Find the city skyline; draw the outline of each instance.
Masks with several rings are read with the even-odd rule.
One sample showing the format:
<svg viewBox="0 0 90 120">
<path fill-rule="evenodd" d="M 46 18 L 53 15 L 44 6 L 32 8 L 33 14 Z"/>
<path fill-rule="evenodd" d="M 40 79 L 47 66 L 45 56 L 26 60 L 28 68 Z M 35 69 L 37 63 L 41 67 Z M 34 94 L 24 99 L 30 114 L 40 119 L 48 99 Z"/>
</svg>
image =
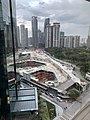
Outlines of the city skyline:
<svg viewBox="0 0 90 120">
<path fill-rule="evenodd" d="M 44 21 L 46 18 L 50 18 L 51 22 L 51 23 L 56 22 L 60 22 L 61 26 L 61 30 L 65 32 L 65 35 L 81 35 L 79 36 L 83 37 L 87 38 L 88 33 L 88 29 L 90 25 L 90 18 L 88 17 L 89 15 L 90 4 L 88 4 L 88 2 L 84 0 L 75 1 L 75 0 L 67 0 L 61 1 L 63 0 L 58 1 L 52 0 L 51 2 L 48 0 L 41 0 L 35 1 L 37 0 L 32 1 L 28 0 L 27 1 L 21 0 L 19 1 L 17 1 L 17 17 L 18 25 L 22 24 L 22 23 L 26 25 L 29 29 L 29 36 L 31 36 L 31 17 L 34 15 L 38 17 L 39 25 L 39 30 L 40 28 L 43 32 L 44 25 Z M 22 11 L 24 12 L 21 12 Z"/>
</svg>

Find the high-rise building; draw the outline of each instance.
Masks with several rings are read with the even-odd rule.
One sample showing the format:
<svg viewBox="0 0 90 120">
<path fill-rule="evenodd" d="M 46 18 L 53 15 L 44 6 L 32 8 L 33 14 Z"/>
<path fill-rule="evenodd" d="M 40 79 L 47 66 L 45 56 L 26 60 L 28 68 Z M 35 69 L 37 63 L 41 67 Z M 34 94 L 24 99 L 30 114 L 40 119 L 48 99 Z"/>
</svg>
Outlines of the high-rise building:
<svg viewBox="0 0 90 120">
<path fill-rule="evenodd" d="M 0 0 L 0 120 L 3 116 L 4 118 L 2 119 L 8 120 L 8 118 L 7 117 L 10 111 L 9 112 L 10 101 L 9 96 L 8 83 L 7 68 L 7 58 L 6 60 L 7 54 L 11 53 L 11 55 L 13 50 L 12 43 L 13 43 L 12 41 L 12 37 L 11 34 L 12 36 L 11 32 L 12 34 L 11 27 L 11 15 L 10 8 L 11 4 L 9 4 L 12 2 L 12 12 L 13 28 L 13 34 L 14 32 L 13 36 L 15 42 L 16 40 L 16 22 L 15 1 L 13 0 L 9 1 L 11 0 L 4 0 Z"/>
<path fill-rule="evenodd" d="M 63 48 L 64 46 L 64 32 L 62 30 L 60 33 L 60 47 Z"/>
<path fill-rule="evenodd" d="M 32 44 L 33 48 L 38 48 L 38 24 L 37 17 L 36 16 L 32 16 Z"/>
<path fill-rule="evenodd" d="M 32 47 L 32 37 L 28 37 L 28 47 Z"/>
<path fill-rule="evenodd" d="M 87 41 L 87 48 L 90 48 L 90 26 L 89 28 Z"/>
<path fill-rule="evenodd" d="M 70 41 L 69 36 L 65 36 L 64 41 L 64 47 L 66 48 L 70 48 Z"/>
<path fill-rule="evenodd" d="M 22 47 L 20 45 L 20 30 L 18 25 L 17 27 L 17 36 L 18 48 Z"/>
<path fill-rule="evenodd" d="M 45 34 L 45 48 L 47 48 L 52 47 L 52 43 L 53 35 L 53 30 L 51 25 L 47 25 L 46 27 Z"/>
<path fill-rule="evenodd" d="M 20 25 L 20 35 L 21 47 L 24 48 L 25 48 L 26 38 L 26 36 L 25 25 L 21 24 L 23 25 Z"/>
<path fill-rule="evenodd" d="M 60 23 L 53 23 L 53 47 L 60 47 Z"/>
<path fill-rule="evenodd" d="M 46 18 L 44 24 L 44 47 L 46 43 L 46 29 L 47 25 L 50 25 L 50 18 Z"/>
<path fill-rule="evenodd" d="M 65 36 L 64 43 L 64 47 L 67 48 L 78 48 L 80 45 L 80 36 Z"/>
<path fill-rule="evenodd" d="M 44 31 L 45 33 L 46 26 L 50 24 L 50 18 L 46 18 L 45 20 L 44 27 Z"/>
<path fill-rule="evenodd" d="M 44 48 L 44 33 L 40 30 L 38 30 L 38 44 L 39 48 Z"/>
<path fill-rule="evenodd" d="M 25 28 L 25 25 L 21 24 L 23 25 L 20 25 L 20 35 L 21 47 L 23 48 L 27 48 L 28 46 L 28 28 Z"/>
<path fill-rule="evenodd" d="M 76 48 L 79 48 L 80 46 L 80 36 L 74 36 L 74 46 L 72 47 Z"/>
<path fill-rule="evenodd" d="M 26 31 L 25 35 L 26 35 L 25 43 L 25 47 L 28 48 L 28 28 L 26 28 L 25 31 Z"/>
</svg>

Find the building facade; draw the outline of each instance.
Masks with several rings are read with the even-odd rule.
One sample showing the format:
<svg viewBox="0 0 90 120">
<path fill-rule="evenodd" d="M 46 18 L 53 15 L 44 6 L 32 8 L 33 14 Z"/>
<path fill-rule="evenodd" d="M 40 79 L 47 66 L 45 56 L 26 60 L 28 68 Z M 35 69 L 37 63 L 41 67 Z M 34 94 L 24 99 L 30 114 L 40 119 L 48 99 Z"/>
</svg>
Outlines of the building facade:
<svg viewBox="0 0 90 120">
<path fill-rule="evenodd" d="M 80 36 L 65 36 L 64 41 L 64 47 L 67 48 L 79 48 L 80 46 Z"/>
<path fill-rule="evenodd" d="M 26 48 L 28 47 L 28 29 L 24 27 L 26 26 L 22 24 L 21 26 L 20 24 L 20 35 L 21 47 L 25 49 Z"/>
<path fill-rule="evenodd" d="M 62 30 L 60 33 L 60 47 L 63 48 L 64 46 L 64 32 Z"/>
<path fill-rule="evenodd" d="M 53 23 L 53 47 L 60 47 L 60 23 Z"/>
<path fill-rule="evenodd" d="M 87 41 L 87 48 L 90 48 L 90 26 L 89 28 Z"/>
<path fill-rule="evenodd" d="M 52 44 L 53 36 L 53 27 L 51 25 L 47 25 L 45 31 L 45 48 L 48 48 L 54 46 L 52 45 L 53 43 Z"/>
<path fill-rule="evenodd" d="M 40 30 L 38 30 L 38 47 L 40 48 L 44 48 L 44 32 L 43 32 Z"/>
<path fill-rule="evenodd" d="M 44 45 L 46 48 L 46 29 L 47 25 L 50 25 L 50 18 L 46 18 L 44 24 Z"/>
<path fill-rule="evenodd" d="M 22 47 L 21 46 L 20 41 L 20 30 L 18 25 L 17 27 L 17 38 L 18 48 Z"/>
<path fill-rule="evenodd" d="M 32 47 L 34 48 L 38 48 L 38 24 L 37 17 L 36 16 L 32 16 Z"/>
<path fill-rule="evenodd" d="M 25 39 L 26 43 L 25 41 L 25 47 L 28 48 L 28 28 L 26 28 L 25 31 L 26 31 L 25 36 L 26 34 L 26 41 Z"/>
</svg>

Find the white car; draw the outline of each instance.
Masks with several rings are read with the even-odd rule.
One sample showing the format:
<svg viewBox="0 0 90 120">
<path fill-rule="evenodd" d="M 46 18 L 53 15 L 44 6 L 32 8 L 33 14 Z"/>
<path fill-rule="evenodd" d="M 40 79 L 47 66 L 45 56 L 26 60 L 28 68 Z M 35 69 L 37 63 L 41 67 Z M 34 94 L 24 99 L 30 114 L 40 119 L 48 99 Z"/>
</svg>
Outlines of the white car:
<svg viewBox="0 0 90 120">
<path fill-rule="evenodd" d="M 57 97 L 57 100 L 60 102 L 64 101 L 59 97 Z"/>
<path fill-rule="evenodd" d="M 54 98 L 54 95 L 51 93 L 48 94 L 53 98 Z"/>
</svg>

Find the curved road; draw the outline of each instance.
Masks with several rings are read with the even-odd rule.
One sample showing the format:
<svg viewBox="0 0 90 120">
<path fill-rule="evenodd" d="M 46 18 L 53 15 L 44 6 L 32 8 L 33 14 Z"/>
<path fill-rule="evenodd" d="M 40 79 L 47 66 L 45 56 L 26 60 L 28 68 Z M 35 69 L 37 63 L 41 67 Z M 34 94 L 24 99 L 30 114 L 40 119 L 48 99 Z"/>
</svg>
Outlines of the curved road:
<svg viewBox="0 0 90 120">
<path fill-rule="evenodd" d="M 90 103 L 85 109 L 80 112 L 82 113 L 80 113 L 73 119 L 71 120 L 90 120 Z"/>
</svg>

